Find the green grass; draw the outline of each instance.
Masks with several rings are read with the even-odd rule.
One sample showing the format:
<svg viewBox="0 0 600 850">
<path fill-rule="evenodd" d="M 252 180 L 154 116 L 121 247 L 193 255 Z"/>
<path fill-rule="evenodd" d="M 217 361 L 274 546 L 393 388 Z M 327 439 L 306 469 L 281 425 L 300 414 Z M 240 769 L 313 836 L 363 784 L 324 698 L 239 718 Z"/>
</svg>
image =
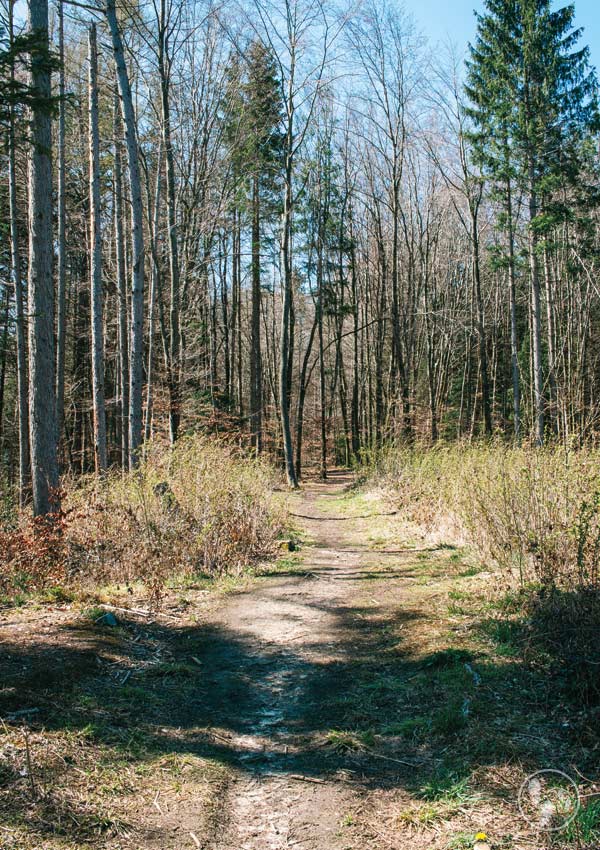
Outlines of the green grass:
<svg viewBox="0 0 600 850">
<path fill-rule="evenodd" d="M 455 701 L 450 704 L 446 705 L 435 712 L 432 718 L 432 731 L 437 734 L 444 737 L 451 737 L 456 735 L 466 727 L 468 719 L 463 709 L 463 705 L 464 701 Z"/>
<path fill-rule="evenodd" d="M 561 834 L 562 839 L 577 846 L 581 846 L 596 845 L 600 839 L 600 799 L 594 798 L 587 802 L 587 804 L 581 807 L 576 816 Z"/>
<path fill-rule="evenodd" d="M 142 675 L 146 678 L 162 678 L 170 676 L 189 678 L 197 678 L 201 671 L 199 667 L 195 665 L 182 662 L 160 662 L 144 668 Z"/>
<path fill-rule="evenodd" d="M 395 736 L 399 736 L 407 738 L 420 736 L 425 734 L 430 726 L 428 718 L 424 716 L 405 718 L 405 719 L 382 727 L 380 732 L 384 735 Z"/>
<path fill-rule="evenodd" d="M 476 798 L 471 791 L 469 785 L 469 780 L 465 777 L 459 778 L 455 772 L 444 770 L 438 773 L 419 789 L 418 795 L 420 798 L 429 802 L 453 802 L 464 803 L 471 802 Z"/>
<path fill-rule="evenodd" d="M 458 573 L 458 577 L 465 578 L 473 577 L 479 574 L 484 571 L 484 567 L 478 566 L 473 565 L 468 567 L 464 570 Z"/>
<path fill-rule="evenodd" d="M 331 730 L 326 735 L 325 739 L 330 746 L 338 752 L 360 751 L 374 746 L 375 740 L 372 730 L 360 732 L 353 732 L 342 730 Z"/>
<path fill-rule="evenodd" d="M 426 666 L 436 670 L 445 669 L 466 663 L 473 660 L 473 653 L 467 650 L 456 648 L 447 648 L 433 653 L 426 662 Z"/>
</svg>

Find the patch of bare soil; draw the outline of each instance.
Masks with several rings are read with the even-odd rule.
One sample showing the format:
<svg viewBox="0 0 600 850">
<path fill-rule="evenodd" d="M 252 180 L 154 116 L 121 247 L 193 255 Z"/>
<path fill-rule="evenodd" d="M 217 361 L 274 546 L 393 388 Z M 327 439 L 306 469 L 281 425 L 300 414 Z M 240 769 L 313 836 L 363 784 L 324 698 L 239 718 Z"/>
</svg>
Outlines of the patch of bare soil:
<svg viewBox="0 0 600 850">
<path fill-rule="evenodd" d="M 352 477 L 337 472 L 327 483 L 311 483 L 291 498 L 292 513 L 305 539 L 301 548 L 223 596 L 190 585 L 172 593 L 159 616 L 144 616 L 131 601 L 129 610 L 117 610 L 109 623 L 72 605 L 7 611 L 0 622 L 0 842 L 1 850 L 82 850 L 88 848 L 243 850 L 463 849 L 473 846 L 475 832 L 485 830 L 494 849 L 545 847 L 551 839 L 522 820 L 516 803 L 519 786 L 528 774 L 542 767 L 593 770 L 594 732 L 579 725 L 573 734 L 571 708 L 519 654 L 518 633 L 494 612 L 491 579 L 465 552 L 430 545 L 377 497 L 351 492 Z M 558 836 L 567 846 L 585 846 L 581 832 Z"/>
</svg>

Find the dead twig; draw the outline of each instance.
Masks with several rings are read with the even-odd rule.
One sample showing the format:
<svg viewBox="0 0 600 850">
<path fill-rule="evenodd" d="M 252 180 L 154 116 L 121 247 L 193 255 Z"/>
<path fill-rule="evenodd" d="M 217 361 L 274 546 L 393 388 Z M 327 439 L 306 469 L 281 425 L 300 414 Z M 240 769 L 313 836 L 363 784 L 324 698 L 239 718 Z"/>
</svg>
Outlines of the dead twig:
<svg viewBox="0 0 600 850">
<path fill-rule="evenodd" d="M 161 791 L 157 791 L 156 795 L 153 801 L 153 805 L 157 810 L 160 814 L 161 816 L 165 816 L 162 810 L 158 801 L 159 796 Z"/>
</svg>

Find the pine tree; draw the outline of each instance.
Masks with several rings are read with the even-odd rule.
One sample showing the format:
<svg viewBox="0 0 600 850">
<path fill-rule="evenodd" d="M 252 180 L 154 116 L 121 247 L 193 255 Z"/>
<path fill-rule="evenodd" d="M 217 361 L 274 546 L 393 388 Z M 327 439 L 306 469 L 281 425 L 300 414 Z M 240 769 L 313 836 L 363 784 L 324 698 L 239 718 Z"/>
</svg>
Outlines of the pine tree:
<svg viewBox="0 0 600 850">
<path fill-rule="evenodd" d="M 235 167 L 240 179 L 240 205 L 248 209 L 251 222 L 251 343 L 250 366 L 250 428 L 254 446 L 259 453 L 262 448 L 262 412 L 263 406 L 261 328 L 261 252 L 263 219 L 273 214 L 277 202 L 276 194 L 282 163 L 282 138 L 280 129 L 282 102 L 275 58 L 260 41 L 254 41 L 247 50 L 245 67 L 241 68 L 237 62 L 231 66 L 231 84 L 238 87 L 236 95 L 234 154 Z"/>
<path fill-rule="evenodd" d="M 545 206 L 554 188 L 567 176 L 575 183 L 578 178 L 577 151 L 581 141 L 598 123 L 595 97 L 596 79 L 588 64 L 588 48 L 575 49 L 582 30 L 573 28 L 574 9 L 572 5 L 554 11 L 550 0 L 486 0 L 486 12 L 478 16 L 477 42 L 471 48 L 466 90 L 472 105 L 469 112 L 474 124 L 472 139 L 478 163 L 490 179 L 503 190 L 508 228 L 511 280 L 513 383 L 517 383 L 514 304 L 514 277 L 512 193 L 513 186 L 525 194 L 529 213 L 528 240 L 528 259 L 531 297 L 535 438 L 537 445 L 543 444 L 545 409 L 542 358 L 542 328 L 539 259 L 539 234 L 544 225 Z M 515 427 L 518 431 L 519 409 L 515 406 Z"/>
</svg>

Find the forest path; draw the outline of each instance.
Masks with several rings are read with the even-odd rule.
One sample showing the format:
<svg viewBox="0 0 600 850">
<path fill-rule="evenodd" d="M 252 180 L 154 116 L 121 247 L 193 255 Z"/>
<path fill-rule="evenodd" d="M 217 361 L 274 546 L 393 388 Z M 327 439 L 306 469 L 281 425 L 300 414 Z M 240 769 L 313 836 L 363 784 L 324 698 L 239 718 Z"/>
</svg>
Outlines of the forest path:
<svg viewBox="0 0 600 850">
<path fill-rule="evenodd" d="M 247 592 L 237 595 L 219 615 L 219 632 L 229 637 L 209 650 L 215 689 L 229 695 L 237 691 L 242 676 L 244 693 L 223 707 L 223 728 L 216 730 L 219 740 L 227 740 L 238 764 L 225 803 L 226 824 L 221 823 L 213 846 L 219 850 L 277 850 L 288 848 L 331 850 L 366 846 L 364 826 L 353 839 L 354 812 L 365 806 L 369 786 L 389 784 L 390 763 L 380 762 L 365 773 L 368 755 L 350 750 L 339 731 L 347 708 L 347 685 L 354 679 L 354 667 L 368 659 L 379 636 L 366 629 L 375 609 L 378 622 L 384 614 L 381 600 L 373 599 L 372 582 L 387 578 L 386 589 L 409 578 L 392 570 L 390 562 L 406 561 L 406 553 L 373 547 L 373 530 L 388 525 L 387 511 L 379 503 L 345 498 L 353 479 L 349 473 L 333 472 L 327 482 L 310 483 L 290 498 L 292 513 L 305 541 L 299 554 L 282 560 L 271 576 Z M 398 762 L 393 772 L 407 768 Z"/>
<path fill-rule="evenodd" d="M 469 850 L 479 829 L 495 837 L 491 846 L 521 850 L 546 846 L 520 817 L 516 801 L 519 786 L 528 772 L 577 762 L 582 753 L 570 741 L 560 691 L 550 712 L 552 682 L 520 658 L 520 634 L 495 603 L 494 577 L 466 549 L 433 540 L 431 534 L 392 510 L 383 494 L 353 487 L 351 474 L 334 472 L 327 482 L 311 482 L 289 497 L 289 507 L 302 538 L 301 546 L 252 574 L 216 580 L 190 575 L 172 582 L 159 612 L 142 612 L 142 600 L 117 595 L 116 623 L 104 623 L 105 608 L 81 608 L 90 602 L 61 601 L 0 610 L 0 850 L 260 850 L 449 850 Z"/>
</svg>

